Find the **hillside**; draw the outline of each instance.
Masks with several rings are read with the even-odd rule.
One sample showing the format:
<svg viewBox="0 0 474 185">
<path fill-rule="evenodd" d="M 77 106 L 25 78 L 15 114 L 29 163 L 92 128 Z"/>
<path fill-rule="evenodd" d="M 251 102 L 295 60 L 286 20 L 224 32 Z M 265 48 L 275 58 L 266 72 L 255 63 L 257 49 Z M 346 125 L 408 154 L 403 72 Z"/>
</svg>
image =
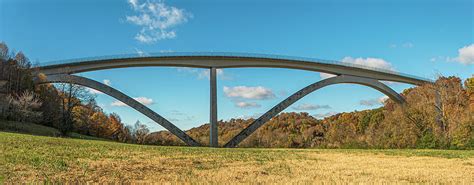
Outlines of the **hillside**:
<svg viewBox="0 0 474 185">
<path fill-rule="evenodd" d="M 10 183 L 17 182 L 97 182 L 101 183 L 114 182 L 137 182 L 210 183 L 228 183 L 232 182 L 251 183 L 309 183 L 315 180 L 326 182 L 379 182 L 444 183 L 450 184 L 474 182 L 474 151 L 424 150 L 351 150 L 299 149 L 228 149 L 181 147 L 169 147 L 136 145 L 113 142 L 85 140 L 25 135 L 12 133 L 0 132 L 0 182 Z"/>
<path fill-rule="evenodd" d="M 61 135 L 59 131 L 58 130 L 54 128 L 36 124 L 31 123 L 27 122 L 22 122 L 10 121 L 0 120 L 0 131 L 4 131 L 22 133 L 41 136 L 45 136 L 56 137 Z"/>
<path fill-rule="evenodd" d="M 9 121 L 0 120 L 0 131 L 12 132 L 17 133 L 28 134 L 40 136 L 58 137 L 61 136 L 60 131 L 54 128 L 36 124 L 27 122 L 23 122 Z M 72 138 L 82 139 L 95 140 L 106 140 L 106 139 L 89 136 L 76 133 L 72 132 L 70 132 L 65 136 Z"/>
</svg>

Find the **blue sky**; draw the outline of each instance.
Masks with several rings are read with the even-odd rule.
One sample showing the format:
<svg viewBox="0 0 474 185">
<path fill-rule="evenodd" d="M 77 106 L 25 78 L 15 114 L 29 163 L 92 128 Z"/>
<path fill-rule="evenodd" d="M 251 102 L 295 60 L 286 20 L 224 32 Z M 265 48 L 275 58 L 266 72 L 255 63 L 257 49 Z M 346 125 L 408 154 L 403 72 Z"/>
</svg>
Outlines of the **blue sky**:
<svg viewBox="0 0 474 185">
<path fill-rule="evenodd" d="M 438 74 L 459 76 L 464 79 L 474 74 L 474 6 L 472 0 L 426 1 L 242 1 L 199 1 L 105 0 L 101 1 L 91 0 L 0 0 L 0 40 L 6 42 L 10 48 L 23 51 L 32 61 L 40 63 L 63 59 L 131 53 L 208 51 L 231 52 L 243 52 L 297 56 L 337 60 L 385 68 L 432 79 Z M 154 67 L 105 70 L 85 73 L 80 75 L 104 82 L 138 99 L 182 129 L 188 129 L 209 121 L 209 84 L 205 69 Z M 220 72 L 218 84 L 219 118 L 224 120 L 234 117 L 250 117 L 263 113 L 295 91 L 319 80 L 325 76 L 318 73 L 295 70 L 247 68 L 243 69 L 226 69 Z M 304 111 L 316 116 L 378 107 L 383 94 L 367 87 L 352 85 L 336 85 L 314 92 L 284 111 Z M 127 124 L 138 120 L 149 125 L 153 131 L 162 129 L 143 115 L 103 94 L 97 94 L 98 103 L 108 112 L 117 112 Z M 389 83 L 391 87 L 399 92 L 411 86 L 405 84 Z"/>
</svg>

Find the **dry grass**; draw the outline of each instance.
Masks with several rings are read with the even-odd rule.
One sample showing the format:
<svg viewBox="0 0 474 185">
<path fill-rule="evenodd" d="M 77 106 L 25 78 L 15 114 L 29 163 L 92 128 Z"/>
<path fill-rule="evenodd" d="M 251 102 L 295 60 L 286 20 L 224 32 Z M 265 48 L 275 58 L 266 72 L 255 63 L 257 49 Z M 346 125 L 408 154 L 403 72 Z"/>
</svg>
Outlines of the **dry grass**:
<svg viewBox="0 0 474 185">
<path fill-rule="evenodd" d="M 418 150 L 332 150 L 310 149 L 305 150 L 287 149 L 222 149 L 179 147 L 164 147 L 132 145 L 109 142 L 54 138 L 16 134 L 0 132 L 0 180 L 9 183 L 40 181 L 99 182 L 161 182 L 194 183 L 198 182 L 211 183 L 276 183 L 280 184 L 295 183 L 332 182 L 408 182 L 463 183 L 470 184 L 474 183 L 474 151 Z"/>
</svg>

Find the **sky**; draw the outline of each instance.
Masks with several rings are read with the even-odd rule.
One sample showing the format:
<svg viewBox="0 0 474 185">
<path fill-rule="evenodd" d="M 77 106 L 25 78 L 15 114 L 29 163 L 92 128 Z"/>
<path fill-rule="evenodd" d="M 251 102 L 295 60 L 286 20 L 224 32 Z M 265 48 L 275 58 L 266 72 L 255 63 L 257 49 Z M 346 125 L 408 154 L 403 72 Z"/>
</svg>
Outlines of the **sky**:
<svg viewBox="0 0 474 185">
<path fill-rule="evenodd" d="M 270 54 L 327 59 L 387 69 L 433 79 L 440 75 L 454 75 L 464 79 L 474 75 L 474 0 L 463 0 L 429 1 L 425 0 L 377 1 L 373 0 L 351 1 L 309 1 L 279 0 L 275 1 L 225 0 L 169 0 L 165 1 L 153 0 L 0 0 L 0 40 L 16 51 L 23 51 L 32 62 L 43 63 L 65 59 L 124 54 L 146 55 L 155 52 L 236 52 Z M 209 122 L 209 71 L 204 69 L 165 67 L 142 67 L 104 70 L 78 74 L 104 83 L 125 93 L 146 105 L 182 129 L 188 129 Z M 308 85 L 331 75 L 290 69 L 256 68 L 236 68 L 218 70 L 218 117 L 223 120 L 256 117 L 268 110 L 291 94 Z M 288 108 L 284 112 L 307 112 L 319 118 L 337 113 L 368 109 L 380 107 L 385 98 L 383 94 L 373 89 L 357 85 L 340 84 L 327 87 L 312 93 Z M 98 104 L 108 113 L 117 112 L 125 123 L 132 124 L 139 120 L 149 126 L 152 131 L 164 129 L 133 109 L 104 94 L 89 89 L 96 97 Z M 413 86 L 405 84 L 385 82 L 399 93 Z"/>
</svg>

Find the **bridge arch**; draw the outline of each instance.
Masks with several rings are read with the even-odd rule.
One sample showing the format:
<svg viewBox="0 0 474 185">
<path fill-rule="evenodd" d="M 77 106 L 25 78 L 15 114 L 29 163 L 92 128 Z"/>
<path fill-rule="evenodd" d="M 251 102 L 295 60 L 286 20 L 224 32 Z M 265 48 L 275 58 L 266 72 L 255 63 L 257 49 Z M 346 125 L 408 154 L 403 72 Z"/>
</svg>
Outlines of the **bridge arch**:
<svg viewBox="0 0 474 185">
<path fill-rule="evenodd" d="M 89 87 L 103 92 L 116 98 L 149 117 L 153 120 L 167 129 L 189 145 L 194 146 L 199 146 L 199 144 L 167 120 L 138 102 L 117 90 L 113 89 L 98 82 L 89 79 L 71 75 L 77 73 L 107 69 L 152 66 L 186 67 L 210 69 L 210 126 L 210 143 L 211 147 L 217 147 L 217 114 L 216 81 L 216 68 L 244 68 L 248 67 L 267 68 L 278 68 L 295 69 L 333 74 L 338 76 L 317 82 L 302 89 L 274 107 L 251 124 L 227 143 L 225 147 L 234 147 L 274 116 L 304 96 L 318 89 L 332 84 L 345 83 L 359 84 L 373 88 L 385 94 L 399 104 L 404 104 L 404 98 L 379 81 L 389 81 L 405 83 L 415 85 L 421 85 L 433 82 L 428 79 L 394 71 L 347 63 L 309 58 L 259 54 L 206 52 L 188 53 L 172 52 L 174 53 L 152 53 L 146 56 L 134 55 L 123 55 L 76 59 L 46 63 L 33 69 L 37 73 L 41 73 L 47 75 L 51 82 L 70 82 Z"/>
<path fill-rule="evenodd" d="M 91 88 L 97 90 L 114 98 L 122 102 L 143 114 L 154 121 L 162 126 L 173 134 L 175 135 L 188 145 L 191 146 L 200 146 L 200 144 L 184 132 L 169 121 L 152 110 L 147 107 L 136 100 L 117 90 L 109 86 L 93 80 L 86 78 L 78 76 L 65 74 L 58 74 L 56 75 L 50 75 L 46 76 L 46 80 L 37 80 L 35 84 L 54 83 L 70 83 L 79 85 Z"/>
<path fill-rule="evenodd" d="M 340 75 L 322 80 L 307 86 L 298 91 L 282 101 L 264 114 L 255 120 L 247 127 L 240 132 L 223 146 L 229 148 L 235 147 L 241 142 L 248 137 L 259 128 L 282 111 L 297 101 L 309 94 L 317 90 L 330 85 L 347 83 L 352 84 L 357 84 L 367 86 L 377 90 L 388 96 L 392 100 L 400 105 L 405 105 L 405 99 L 391 88 L 377 80 L 373 79 L 353 76 L 344 75 Z"/>
</svg>

